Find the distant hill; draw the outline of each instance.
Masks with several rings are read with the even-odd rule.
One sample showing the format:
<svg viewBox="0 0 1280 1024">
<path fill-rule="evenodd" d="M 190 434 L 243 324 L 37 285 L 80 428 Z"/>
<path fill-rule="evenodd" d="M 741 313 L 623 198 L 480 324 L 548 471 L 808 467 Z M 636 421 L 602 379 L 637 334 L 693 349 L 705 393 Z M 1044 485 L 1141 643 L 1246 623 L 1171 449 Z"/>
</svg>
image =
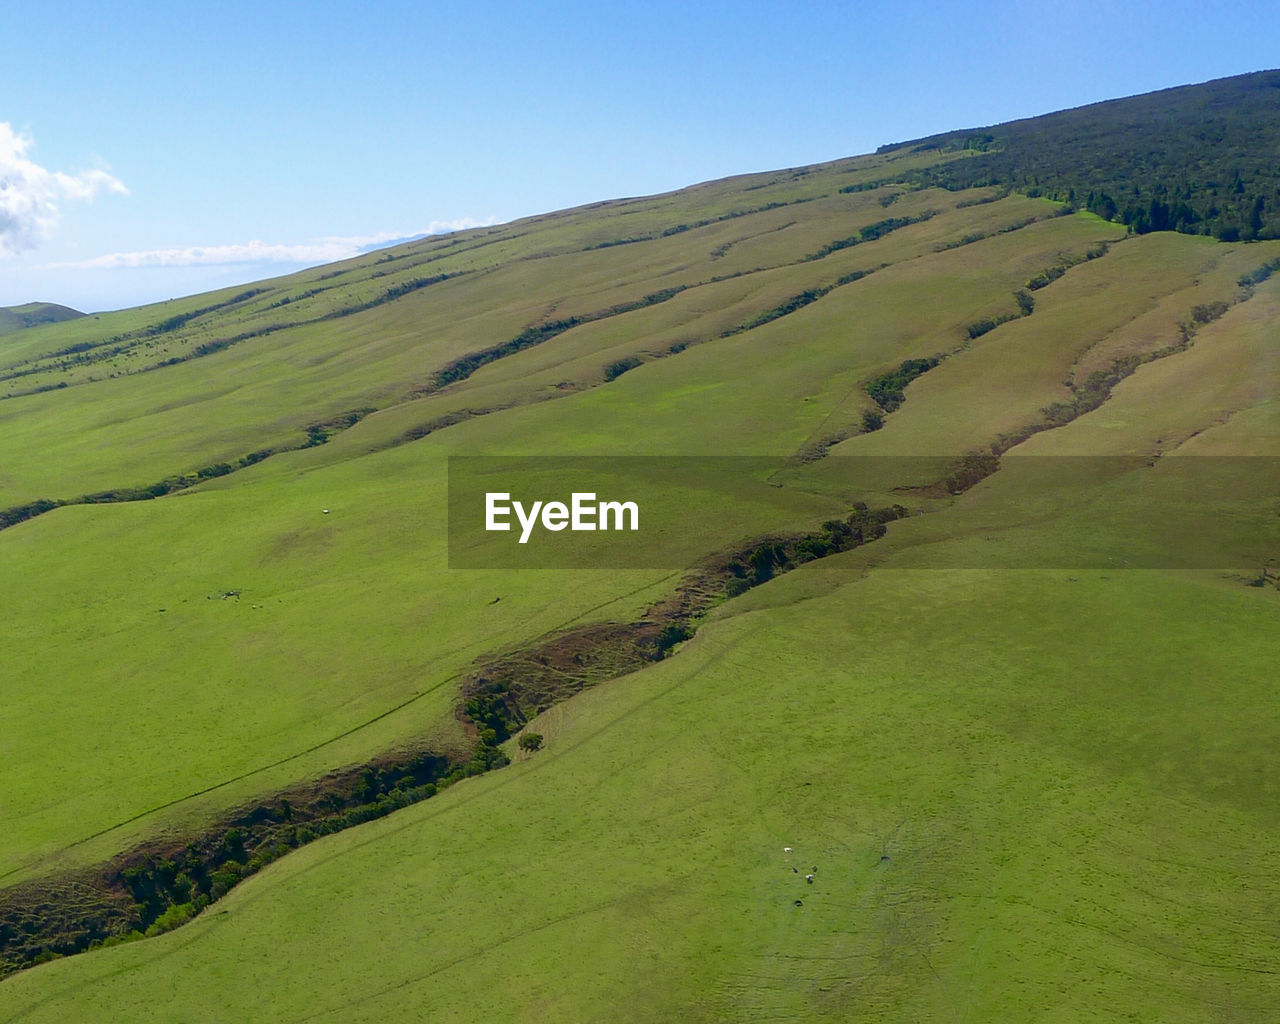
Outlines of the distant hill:
<svg viewBox="0 0 1280 1024">
<path fill-rule="evenodd" d="M 42 324 L 61 322 L 82 317 L 86 314 L 69 307 L 53 303 L 34 302 L 12 307 L 0 307 L 0 335 Z"/>
<path fill-rule="evenodd" d="M 998 185 L 1072 204 L 1127 225 L 1138 233 L 1163 230 L 1210 235 L 1224 241 L 1280 238 L 1280 71 L 1271 70 L 1154 92 L 984 128 L 963 130 L 881 147 L 879 153 L 907 147 L 915 152 L 972 150 L 976 156 L 922 169 L 915 176 L 920 183 L 953 189 Z"/>
</svg>

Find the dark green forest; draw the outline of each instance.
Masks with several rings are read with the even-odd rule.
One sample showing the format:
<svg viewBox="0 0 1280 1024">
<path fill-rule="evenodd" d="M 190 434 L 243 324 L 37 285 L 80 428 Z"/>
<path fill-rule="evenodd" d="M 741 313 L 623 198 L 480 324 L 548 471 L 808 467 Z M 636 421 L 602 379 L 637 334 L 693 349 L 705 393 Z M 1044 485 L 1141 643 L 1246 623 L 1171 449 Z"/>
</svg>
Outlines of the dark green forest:
<svg viewBox="0 0 1280 1024">
<path fill-rule="evenodd" d="M 963 130 L 881 147 L 878 153 L 896 149 L 968 151 L 973 155 L 908 175 L 913 184 L 959 189 L 981 186 L 998 186 L 1059 201 L 1122 223 L 1138 233 L 1165 230 L 1211 235 L 1225 241 L 1280 238 L 1280 71 L 1271 70 L 1115 100 L 981 129 Z"/>
</svg>

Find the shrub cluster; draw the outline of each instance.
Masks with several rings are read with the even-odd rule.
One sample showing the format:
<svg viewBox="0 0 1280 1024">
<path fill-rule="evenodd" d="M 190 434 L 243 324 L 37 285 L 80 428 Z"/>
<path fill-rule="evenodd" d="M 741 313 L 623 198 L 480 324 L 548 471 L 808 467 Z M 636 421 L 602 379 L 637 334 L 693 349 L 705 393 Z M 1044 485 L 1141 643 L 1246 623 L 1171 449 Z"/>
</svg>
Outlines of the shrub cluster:
<svg viewBox="0 0 1280 1024">
<path fill-rule="evenodd" d="M 523 350 L 543 343 L 576 326 L 623 314 L 670 300 L 688 286 L 675 286 L 651 293 L 638 300 L 621 304 L 581 316 L 573 316 L 529 327 L 513 338 L 500 344 L 465 355 L 449 363 L 434 375 L 433 386 L 438 388 L 466 379 L 483 366 Z"/>
<path fill-rule="evenodd" d="M 741 558 L 730 561 L 723 591 L 727 597 L 734 597 L 798 565 L 850 549 L 879 538 L 887 532 L 887 523 L 906 516 L 909 510 L 900 505 L 871 510 L 864 502 L 856 502 L 845 519 L 824 521 L 820 530 L 795 538 L 767 541 L 756 545 Z"/>
<path fill-rule="evenodd" d="M 642 360 L 634 356 L 627 356 L 610 363 L 605 369 L 604 378 L 606 382 L 610 382 L 618 378 L 629 370 L 642 365 Z"/>
<path fill-rule="evenodd" d="M 160 934 L 184 923 L 246 878 L 286 853 L 321 836 L 370 821 L 431 796 L 457 780 L 507 763 L 504 753 L 481 738 L 468 760 L 457 761 L 425 752 L 397 762 L 367 766 L 354 774 L 331 780 L 325 790 L 310 795 L 307 807 L 296 807 L 286 798 L 261 806 L 175 850 L 143 852 L 114 867 L 97 888 L 79 896 L 76 913 L 53 922 L 41 917 L 44 930 L 19 907 L 0 907 L 0 947 L 5 948 L 0 973 L 82 951 Z"/>
<path fill-rule="evenodd" d="M 1280 270 L 1280 259 L 1275 259 L 1260 266 L 1253 271 L 1241 276 L 1237 282 L 1241 287 L 1250 288 L 1267 280 L 1276 270 Z"/>
<path fill-rule="evenodd" d="M 905 387 L 919 376 L 938 365 L 940 360 L 936 357 L 906 360 L 895 370 L 869 380 L 865 386 L 867 393 L 885 413 L 894 412 L 905 400 Z"/>
<path fill-rule="evenodd" d="M 971 341 L 989 332 L 1002 324 L 1019 318 L 1020 314 L 1010 312 L 984 318 L 968 325 L 966 329 L 967 335 Z"/>
<path fill-rule="evenodd" d="M 820 259 L 837 251 L 876 240 L 900 228 L 926 221 L 937 215 L 938 210 L 928 210 L 914 217 L 888 218 L 863 227 L 857 234 L 833 241 L 805 258 L 810 261 Z"/>
</svg>

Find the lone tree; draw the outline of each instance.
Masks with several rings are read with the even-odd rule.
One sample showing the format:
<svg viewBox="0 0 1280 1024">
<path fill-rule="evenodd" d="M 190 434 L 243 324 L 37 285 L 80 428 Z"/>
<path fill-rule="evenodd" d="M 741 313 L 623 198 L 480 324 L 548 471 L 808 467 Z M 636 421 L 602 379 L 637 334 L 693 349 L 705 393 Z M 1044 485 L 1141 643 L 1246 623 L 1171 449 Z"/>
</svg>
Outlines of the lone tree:
<svg viewBox="0 0 1280 1024">
<path fill-rule="evenodd" d="M 519 739 L 518 744 L 521 749 L 531 753 L 540 749 L 543 742 L 543 735 L 536 733 L 524 733 Z"/>
</svg>

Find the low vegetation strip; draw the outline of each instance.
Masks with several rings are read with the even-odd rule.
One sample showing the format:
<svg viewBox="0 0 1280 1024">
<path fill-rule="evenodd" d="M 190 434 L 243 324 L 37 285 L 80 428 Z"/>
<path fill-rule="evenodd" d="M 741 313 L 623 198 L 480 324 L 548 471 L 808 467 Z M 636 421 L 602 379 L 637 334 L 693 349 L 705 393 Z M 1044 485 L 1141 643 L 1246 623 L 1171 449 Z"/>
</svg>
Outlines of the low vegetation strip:
<svg viewBox="0 0 1280 1024">
<path fill-rule="evenodd" d="M 901 178 L 882 178 L 869 181 L 854 183 L 840 187 L 837 191 L 841 194 L 853 194 L 868 191 L 873 191 L 888 186 L 901 184 Z"/>
<path fill-rule="evenodd" d="M 190 323 L 214 313 L 224 313 L 236 306 L 265 292 L 266 288 L 253 288 L 239 293 L 226 301 L 188 311 L 125 334 L 119 334 L 98 342 L 81 342 L 70 345 L 33 360 L 24 360 L 14 364 L 15 369 L 0 375 L 0 381 L 56 370 L 67 370 L 77 366 L 93 364 L 111 359 L 130 351 L 138 342 L 176 331 Z"/>
<path fill-rule="evenodd" d="M 1115 359 L 1109 367 L 1092 372 L 1082 383 L 1070 383 L 1071 398 L 1067 401 L 1054 403 L 1040 410 L 1039 418 L 1016 431 L 1001 435 L 991 446 L 991 451 L 999 456 L 1036 433 L 1062 426 L 1102 405 L 1110 397 L 1115 386 L 1143 365 L 1184 351 L 1190 347 L 1199 328 L 1221 317 L 1231 306 L 1224 301 L 1195 305 L 1189 312 L 1188 320 L 1179 325 L 1179 339 L 1154 351 L 1126 355 Z M 1246 290 L 1242 302 L 1250 293 Z"/>
<path fill-rule="evenodd" d="M 61 507 L 85 504 L 102 504 L 151 500 L 184 490 L 204 482 L 251 466 L 273 455 L 288 451 L 295 451 L 324 444 L 335 434 L 352 427 L 375 409 L 363 407 L 306 427 L 306 440 L 294 445 L 255 451 L 239 458 L 233 463 L 222 462 L 209 465 L 188 473 L 171 476 L 150 485 L 117 488 L 91 493 L 68 499 L 41 499 L 0 511 L 0 530 Z"/>
<path fill-rule="evenodd" d="M 45 499 L 40 499 L 35 501 L 0 511 L 0 530 L 12 526 L 59 507 L 63 502 Z"/>
<path fill-rule="evenodd" d="M 80 343 L 54 353 L 30 365 L 21 365 L 0 376 L 0 381 L 13 380 L 45 373 L 63 372 L 100 364 L 135 351 L 140 347 L 152 348 L 158 337 L 175 332 L 193 321 L 210 314 L 224 312 L 231 307 L 263 293 L 267 289 L 257 288 L 243 292 L 224 303 L 191 311 L 125 334 L 115 336 L 101 343 Z M 312 325 L 361 313 L 425 288 L 467 274 L 469 270 L 409 279 L 391 286 L 368 299 L 344 305 L 307 319 L 273 321 L 224 337 L 202 342 L 175 356 L 117 372 L 118 376 L 130 376 L 180 364 L 217 353 L 246 341 L 264 337 L 286 330 Z M 69 386 L 62 381 L 0 395 L 1 399 L 41 393 Z M 312 289 L 297 296 L 284 298 L 268 306 L 269 311 L 309 298 L 329 289 Z M 91 383 L 91 378 L 78 383 Z"/>
<path fill-rule="evenodd" d="M 423 752 L 396 759 L 386 758 L 327 776 L 310 786 L 292 789 L 240 812 L 197 835 L 147 844 L 99 867 L 71 877 L 16 886 L 0 895 L 0 975 L 68 954 L 154 935 L 181 924 L 221 897 L 238 882 L 286 852 L 316 838 L 380 816 L 434 794 L 440 787 L 490 766 L 470 759 Z"/>
<path fill-rule="evenodd" d="M 1028 280 L 1025 287 L 1033 291 L 1045 287 L 1065 274 L 1068 270 L 1077 265 L 1104 256 L 1109 250 L 1109 243 L 1104 241 L 1092 247 L 1081 255 L 1070 254 L 1060 257 L 1056 262 Z"/>
<path fill-rule="evenodd" d="M 888 523 L 908 514 L 902 506 L 874 510 L 857 503 L 845 519 L 825 521 L 819 529 L 801 536 L 765 539 L 711 560 L 685 578 L 672 596 L 651 606 L 638 622 L 601 624 L 561 631 L 526 649 L 482 663 L 465 681 L 457 716 L 472 739 L 470 750 L 449 752 L 422 750 L 377 759 L 265 799 L 196 834 L 158 840 L 136 848 L 103 865 L 68 876 L 27 883 L 0 892 L 0 976 L 67 955 L 156 935 L 185 923 L 267 864 L 314 839 L 372 820 L 428 798 L 456 782 L 510 763 L 500 745 L 540 712 L 590 686 L 619 677 L 672 654 L 677 645 L 691 637 L 708 609 L 799 565 L 873 541 L 886 533 Z M 537 741 L 521 747 L 536 750 Z"/>
<path fill-rule="evenodd" d="M 668 301 L 690 286 L 682 285 L 660 290 L 649 294 L 638 300 L 619 304 L 609 308 L 580 316 L 573 316 L 528 327 L 518 335 L 505 342 L 463 356 L 452 361 L 434 375 L 431 388 L 426 393 L 466 379 L 482 367 L 510 355 L 541 344 L 577 326 L 609 318 Z"/>
<path fill-rule="evenodd" d="M 757 328 L 788 315 L 824 297 L 839 287 L 858 281 L 874 272 L 874 269 L 884 269 L 885 264 L 878 268 L 855 271 L 841 277 L 831 284 L 812 287 L 792 296 L 775 306 L 758 314 L 750 319 L 722 332 L 719 337 L 725 338 Z"/>
<path fill-rule="evenodd" d="M 655 240 L 672 236 L 696 229 L 789 206 L 810 202 L 819 197 L 800 197 L 795 199 L 784 201 L 775 201 L 756 207 L 738 209 L 716 216 L 689 222 L 682 222 L 654 232 L 608 240 L 588 246 L 582 251 L 589 251 Z"/>
<path fill-rule="evenodd" d="M 1015 232 L 1039 222 L 1042 218 L 1035 216 L 1028 216 L 1004 227 L 990 231 L 978 231 L 967 234 L 957 239 L 935 245 L 935 252 L 943 252 L 973 244 L 996 236 Z M 958 209 L 974 203 L 970 201 L 956 204 Z M 1058 212 L 1066 214 L 1071 212 L 1069 208 L 1064 207 Z M 987 202 L 993 200 L 984 200 L 980 202 Z"/>
<path fill-rule="evenodd" d="M 1238 283 L 1242 288 L 1250 289 L 1268 279 L 1275 271 L 1280 270 L 1280 259 L 1274 259 L 1260 266 L 1253 271 L 1240 277 Z"/>
<path fill-rule="evenodd" d="M 941 360 L 937 357 L 904 360 L 896 370 L 875 377 L 866 384 L 865 389 L 867 393 L 886 414 L 899 408 L 905 399 L 905 389 L 908 384 L 929 370 L 937 366 Z"/>
<path fill-rule="evenodd" d="M 912 217 L 888 218 L 863 227 L 857 234 L 833 241 L 806 257 L 808 261 L 818 260 L 838 251 L 876 240 L 892 232 L 911 225 L 927 221 L 938 214 L 938 210 L 926 210 L 922 214 Z"/>
<path fill-rule="evenodd" d="M 405 295 L 462 275 L 469 272 L 461 271 L 454 273 L 445 273 L 409 280 L 388 288 L 370 299 L 342 306 L 308 319 L 272 323 L 225 338 L 212 340 L 196 346 L 186 353 L 138 370 L 133 372 L 175 365 L 213 354 L 245 341 L 269 335 L 284 330 L 307 326 L 357 314 L 395 300 Z"/>
</svg>

